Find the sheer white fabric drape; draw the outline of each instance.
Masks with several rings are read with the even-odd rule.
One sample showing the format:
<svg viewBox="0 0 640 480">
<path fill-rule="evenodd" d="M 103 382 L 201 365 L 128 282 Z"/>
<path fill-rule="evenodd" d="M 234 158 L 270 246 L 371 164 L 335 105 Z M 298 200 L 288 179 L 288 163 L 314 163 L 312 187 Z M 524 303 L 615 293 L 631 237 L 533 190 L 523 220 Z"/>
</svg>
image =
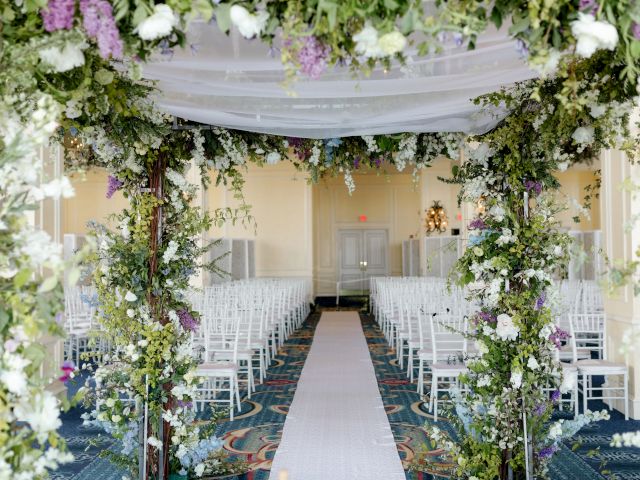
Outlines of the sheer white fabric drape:
<svg viewBox="0 0 640 480">
<path fill-rule="evenodd" d="M 482 132 L 491 128 L 497 121 L 495 117 L 480 113 L 470 100 L 478 95 L 497 90 L 504 85 L 531 78 L 535 75 L 520 57 L 506 31 L 490 31 L 479 39 L 476 49 L 469 51 L 465 46 L 457 47 L 451 42 L 442 54 L 420 57 L 413 52 L 405 66 L 397 64 L 387 72 L 377 69 L 370 77 L 354 78 L 347 68 L 330 69 L 318 80 L 301 79 L 292 87 L 297 96 L 290 96 L 281 84 L 284 75 L 278 50 L 269 53 L 269 47 L 257 40 L 247 41 L 234 31 L 227 37 L 220 32 L 216 25 L 196 21 L 190 26 L 187 47 L 159 57 L 143 68 L 145 77 L 158 80 L 161 90 L 159 105 L 172 114 L 190 120 L 237 129 L 274 134 L 315 138 L 371 134 L 444 131 Z"/>
</svg>

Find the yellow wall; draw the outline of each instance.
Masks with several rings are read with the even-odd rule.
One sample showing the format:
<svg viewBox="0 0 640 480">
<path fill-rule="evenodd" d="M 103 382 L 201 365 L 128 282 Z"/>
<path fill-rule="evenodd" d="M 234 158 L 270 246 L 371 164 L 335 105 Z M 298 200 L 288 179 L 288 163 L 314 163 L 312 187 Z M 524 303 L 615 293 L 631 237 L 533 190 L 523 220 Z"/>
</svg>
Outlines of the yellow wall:
<svg viewBox="0 0 640 480">
<path fill-rule="evenodd" d="M 339 229 L 358 228 L 387 229 L 389 234 L 389 274 L 394 275 L 402 275 L 402 241 L 410 236 L 419 234 L 421 222 L 420 217 L 420 188 L 413 180 L 410 174 L 400 174 L 378 175 L 372 173 L 353 175 L 356 189 L 350 197 L 342 176 L 323 180 L 313 188 L 314 212 L 314 270 L 316 281 L 316 293 L 334 295 L 338 274 L 337 233 Z M 368 218 L 364 223 L 359 221 L 361 214 Z"/>
<path fill-rule="evenodd" d="M 584 188 L 588 185 L 593 184 L 595 179 L 593 171 L 584 169 L 570 169 L 565 172 L 557 173 L 556 177 L 559 181 L 561 185 L 560 191 L 562 196 L 568 199 L 574 198 L 582 205 L 585 194 Z M 564 212 L 559 215 L 562 226 L 570 230 L 596 230 L 600 229 L 600 201 L 597 199 L 593 199 L 590 214 L 590 219 L 580 215 L 580 223 L 575 223 L 572 218 L 579 212 L 570 205 L 569 210 Z"/>
<path fill-rule="evenodd" d="M 289 162 L 281 162 L 277 165 L 260 167 L 251 164 L 244 175 L 246 182 L 244 190 L 246 201 L 252 207 L 251 212 L 256 222 L 256 229 L 228 223 L 223 228 L 213 228 L 209 233 L 210 238 L 256 238 L 256 276 L 302 276 L 311 277 L 313 244 L 312 237 L 312 203 L 311 186 L 307 183 L 305 175 L 296 171 Z M 208 206 L 210 211 L 238 204 L 224 187 L 213 187 L 208 191 Z"/>
<path fill-rule="evenodd" d="M 72 183 L 76 193 L 75 197 L 64 200 L 62 207 L 62 234 L 68 233 L 83 234 L 87 233 L 87 221 L 94 220 L 108 224 L 107 218 L 110 214 L 119 212 L 129 204 L 120 192 L 116 192 L 110 200 L 105 197 L 107 189 L 107 172 L 101 169 L 96 169 L 85 174 L 79 174 L 71 177 Z"/>
</svg>

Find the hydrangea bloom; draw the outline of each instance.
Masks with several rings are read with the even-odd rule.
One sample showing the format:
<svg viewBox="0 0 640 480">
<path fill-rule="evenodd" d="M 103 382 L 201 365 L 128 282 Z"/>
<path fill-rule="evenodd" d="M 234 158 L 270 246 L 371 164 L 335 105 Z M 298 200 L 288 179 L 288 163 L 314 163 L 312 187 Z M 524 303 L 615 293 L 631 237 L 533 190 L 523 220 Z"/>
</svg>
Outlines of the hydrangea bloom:
<svg viewBox="0 0 640 480">
<path fill-rule="evenodd" d="M 108 184 L 107 189 L 106 198 L 111 199 L 114 194 L 117 190 L 118 190 L 123 186 L 123 182 L 122 182 L 115 177 L 116 176 L 109 175 L 108 178 Z"/>
<path fill-rule="evenodd" d="M 312 35 L 305 37 L 303 46 L 298 53 L 298 60 L 301 66 L 301 72 L 305 75 L 312 79 L 318 79 L 327 67 L 327 59 L 331 51 L 330 46 L 321 43 L 315 36 Z"/>
</svg>

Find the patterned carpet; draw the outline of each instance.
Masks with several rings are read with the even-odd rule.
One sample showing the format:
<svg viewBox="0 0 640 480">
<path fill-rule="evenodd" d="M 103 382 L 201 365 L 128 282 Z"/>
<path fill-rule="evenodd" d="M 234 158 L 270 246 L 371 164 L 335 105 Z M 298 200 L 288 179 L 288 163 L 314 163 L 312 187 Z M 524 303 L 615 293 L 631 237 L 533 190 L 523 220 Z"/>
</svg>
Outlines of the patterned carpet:
<svg viewBox="0 0 640 480">
<path fill-rule="evenodd" d="M 285 418 L 295 392 L 296 385 L 311 343 L 319 315 L 314 313 L 286 343 L 269 371 L 268 379 L 257 390 L 250 400 L 243 400 L 243 409 L 233 422 L 222 422 L 217 433 L 223 437 L 225 449 L 248 460 L 253 470 L 246 480 L 268 480 L 271 461 L 279 442 Z M 369 317 L 363 316 L 362 320 L 384 403 L 405 469 L 419 452 L 430 444 L 420 425 L 433 420 L 422 405 L 413 385 L 409 384 L 404 374 L 397 366 L 394 354 L 388 348 L 380 331 Z M 640 429 L 640 422 L 624 422 L 618 414 L 610 421 L 590 426 L 580 431 L 581 445 L 572 452 L 573 442 L 568 442 L 555 458 L 550 473 L 552 480 L 587 480 L 609 478 L 624 480 L 640 480 L 640 449 L 613 449 L 608 447 L 611 433 Z M 92 444 L 99 432 L 83 426 L 79 417 L 82 412 L 77 409 L 65 414 L 62 432 L 76 457 L 75 462 L 54 473 L 54 479 L 83 480 L 121 480 L 123 472 L 96 456 L 102 448 L 116 447 L 104 437 L 97 446 Z M 423 473 L 407 473 L 407 479 L 431 479 L 434 472 Z M 445 419 L 440 419 L 437 426 L 448 431 L 451 427 Z M 437 470 L 447 468 L 446 462 L 435 463 Z M 439 451 L 428 451 L 428 455 L 438 458 Z M 598 455 L 592 454 L 598 448 Z"/>
</svg>

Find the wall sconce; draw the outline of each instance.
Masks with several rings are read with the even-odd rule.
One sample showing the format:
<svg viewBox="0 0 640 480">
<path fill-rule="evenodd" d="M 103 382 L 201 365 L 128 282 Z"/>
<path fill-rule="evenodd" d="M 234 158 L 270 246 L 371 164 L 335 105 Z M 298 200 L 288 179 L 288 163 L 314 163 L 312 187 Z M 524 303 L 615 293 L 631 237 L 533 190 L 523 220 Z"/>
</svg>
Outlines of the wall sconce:
<svg viewBox="0 0 640 480">
<path fill-rule="evenodd" d="M 447 229 L 448 221 L 443 205 L 438 201 L 434 201 L 433 205 L 428 209 L 426 211 L 425 227 L 427 235 L 435 232 L 440 233 L 444 233 Z"/>
</svg>

